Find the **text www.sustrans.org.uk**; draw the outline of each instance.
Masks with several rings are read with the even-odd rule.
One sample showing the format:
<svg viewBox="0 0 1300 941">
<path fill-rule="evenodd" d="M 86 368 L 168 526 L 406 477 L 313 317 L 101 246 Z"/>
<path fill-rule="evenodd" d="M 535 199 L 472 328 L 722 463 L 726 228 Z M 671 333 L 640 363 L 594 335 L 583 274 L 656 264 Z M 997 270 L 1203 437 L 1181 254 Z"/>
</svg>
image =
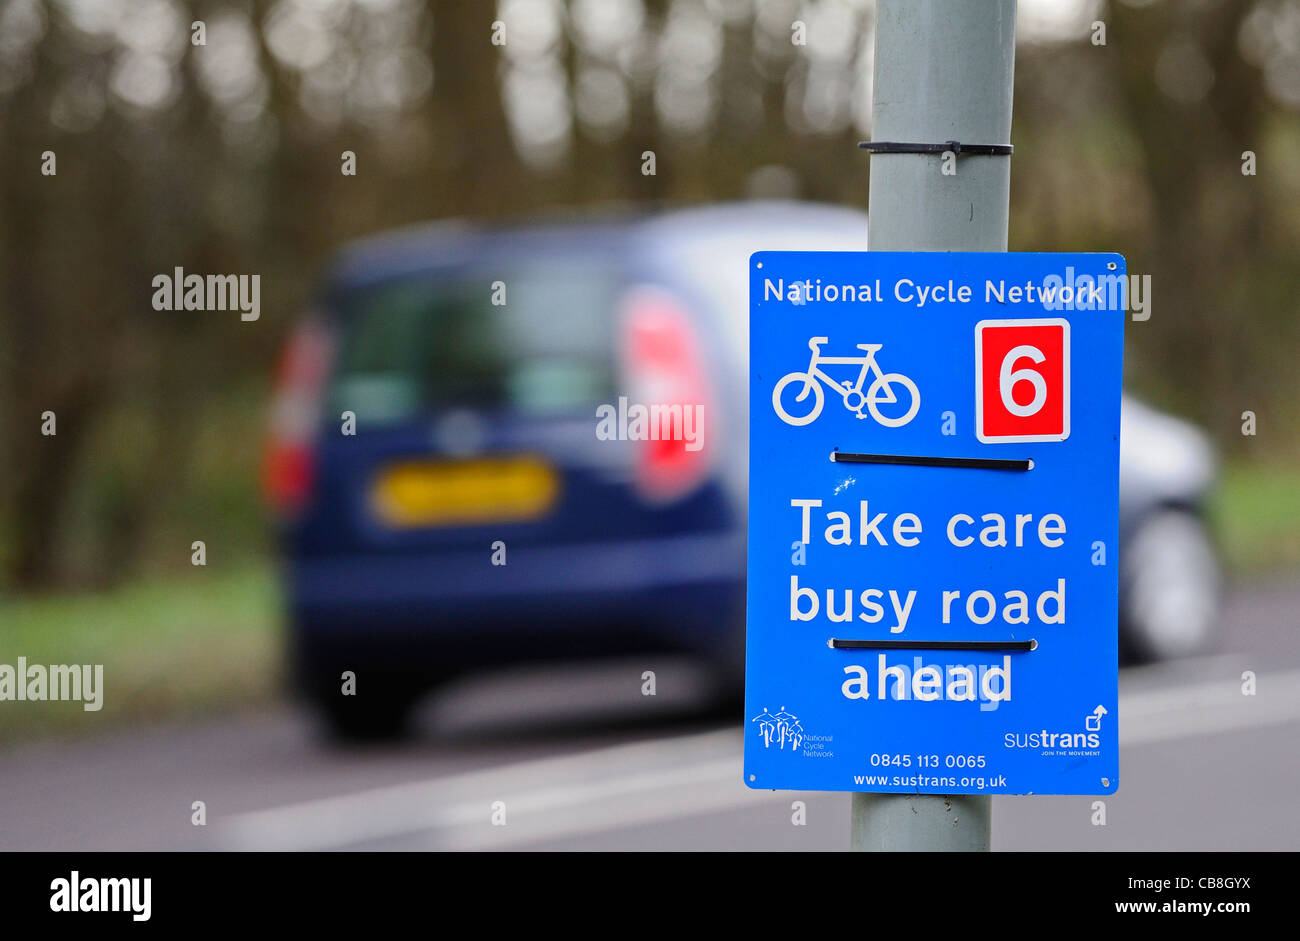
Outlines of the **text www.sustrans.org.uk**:
<svg viewBox="0 0 1300 941">
<path fill-rule="evenodd" d="M 1170 899 L 1161 901 L 1156 900 L 1146 901 L 1115 901 L 1115 912 L 1198 914 L 1205 916 L 1215 913 L 1248 913 L 1252 910 L 1249 902 L 1203 902 Z"/>
<path fill-rule="evenodd" d="M 860 786 L 917 787 L 973 787 L 978 789 L 991 788 L 1003 788 L 1007 786 L 1007 780 L 1005 775 L 987 779 L 983 776 L 967 777 L 916 775 L 874 776 L 854 775 L 854 784 Z"/>
</svg>

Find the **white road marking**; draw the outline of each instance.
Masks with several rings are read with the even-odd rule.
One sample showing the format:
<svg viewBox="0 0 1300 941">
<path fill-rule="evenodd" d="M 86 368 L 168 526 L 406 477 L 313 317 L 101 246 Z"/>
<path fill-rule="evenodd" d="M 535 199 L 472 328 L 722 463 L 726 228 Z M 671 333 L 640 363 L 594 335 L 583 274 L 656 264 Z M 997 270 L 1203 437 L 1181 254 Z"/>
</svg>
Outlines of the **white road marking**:
<svg viewBox="0 0 1300 941">
<path fill-rule="evenodd" d="M 218 828 L 223 847 L 241 850 L 310 850 L 336 848 L 402 837 L 430 848 L 458 849 L 505 848 L 558 837 L 620 829 L 641 824 L 770 802 L 787 804 L 794 792 L 753 791 L 742 783 L 741 730 L 724 730 L 607 748 L 584 753 L 515 764 L 236 815 Z M 1243 696 L 1236 668 L 1224 679 L 1121 693 L 1119 723 L 1121 747 L 1300 721 L 1300 671 L 1258 675 L 1256 696 Z M 506 826 L 491 825 L 493 802 L 505 802 Z"/>
<path fill-rule="evenodd" d="M 1258 674 L 1256 695 L 1244 695 L 1239 674 L 1224 680 L 1204 682 L 1197 685 L 1143 691 L 1126 697 L 1121 694 L 1119 724 L 1121 747 L 1200 735 L 1219 734 L 1239 729 L 1267 727 L 1300 719 L 1300 670 L 1275 674 Z"/>
<path fill-rule="evenodd" d="M 429 830 L 450 829 L 465 825 L 489 827 L 492 802 L 505 801 L 508 827 L 491 828 L 500 831 L 525 832 L 519 813 L 540 802 L 553 812 L 558 808 L 554 799 L 538 795 L 573 793 L 569 803 L 607 798 L 625 804 L 639 793 L 676 788 L 686 784 L 740 782 L 740 769 L 738 755 L 741 732 L 728 729 L 694 735 L 619 746 L 578 754 L 508 765 L 415 783 L 380 788 L 233 816 L 223 828 L 223 845 L 240 849 L 323 849 Z M 627 769 L 647 769 L 629 774 Z"/>
</svg>

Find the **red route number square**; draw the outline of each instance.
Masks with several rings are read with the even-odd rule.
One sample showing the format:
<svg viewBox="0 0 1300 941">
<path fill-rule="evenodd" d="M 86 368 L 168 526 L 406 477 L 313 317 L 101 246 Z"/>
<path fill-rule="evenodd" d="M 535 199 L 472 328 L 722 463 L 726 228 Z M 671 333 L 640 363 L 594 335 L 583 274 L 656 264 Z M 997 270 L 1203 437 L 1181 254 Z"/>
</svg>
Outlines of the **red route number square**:
<svg viewBox="0 0 1300 941">
<path fill-rule="evenodd" d="M 975 328 L 976 434 L 980 442 L 998 443 L 1066 440 L 1070 429 L 1070 338 L 1068 321 L 1060 318 L 979 321 Z"/>
</svg>

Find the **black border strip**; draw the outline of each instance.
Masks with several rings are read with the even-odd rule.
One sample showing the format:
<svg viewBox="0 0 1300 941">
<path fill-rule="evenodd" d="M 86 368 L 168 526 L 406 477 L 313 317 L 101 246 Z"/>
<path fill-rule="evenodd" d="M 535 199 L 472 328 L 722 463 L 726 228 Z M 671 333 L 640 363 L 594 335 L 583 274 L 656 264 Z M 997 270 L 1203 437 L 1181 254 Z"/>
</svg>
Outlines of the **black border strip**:
<svg viewBox="0 0 1300 941">
<path fill-rule="evenodd" d="M 834 649 L 929 649 L 952 650 L 990 650 L 1033 651 L 1039 646 L 1035 638 L 1025 641 L 916 641 L 887 639 L 881 640 L 866 640 L 831 638 L 828 642 L 828 646 Z"/>
<path fill-rule="evenodd" d="M 1008 156 L 1013 155 L 1014 149 L 1012 145 L 974 144 L 964 144 L 954 140 L 941 143 L 921 143 L 882 141 L 860 141 L 858 147 L 872 153 L 917 154 L 935 154 L 949 152 L 956 154 L 975 155 Z"/>
<path fill-rule="evenodd" d="M 895 455 L 831 451 L 830 458 L 831 462 L 918 466 L 957 467 L 986 469 L 1027 471 L 1033 469 L 1034 465 L 1032 459 L 1009 459 Z"/>
</svg>

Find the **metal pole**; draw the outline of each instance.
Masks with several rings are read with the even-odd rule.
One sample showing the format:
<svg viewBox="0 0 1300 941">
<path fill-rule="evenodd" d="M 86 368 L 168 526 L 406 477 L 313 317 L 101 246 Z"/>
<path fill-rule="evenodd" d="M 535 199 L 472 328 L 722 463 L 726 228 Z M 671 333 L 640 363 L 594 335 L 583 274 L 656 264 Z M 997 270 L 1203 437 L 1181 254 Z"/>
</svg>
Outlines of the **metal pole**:
<svg viewBox="0 0 1300 941">
<path fill-rule="evenodd" d="M 1013 85 L 1016 0 L 878 0 L 876 21 L 872 140 L 912 143 L 1010 144 Z M 1004 156 L 886 153 L 871 156 L 869 249 L 889 251 L 1006 251 L 1011 158 Z M 852 800 L 851 848 L 858 851 L 988 851 L 990 842 L 991 797 L 854 793 Z M 944 174 L 945 162 L 957 172 Z"/>
</svg>

